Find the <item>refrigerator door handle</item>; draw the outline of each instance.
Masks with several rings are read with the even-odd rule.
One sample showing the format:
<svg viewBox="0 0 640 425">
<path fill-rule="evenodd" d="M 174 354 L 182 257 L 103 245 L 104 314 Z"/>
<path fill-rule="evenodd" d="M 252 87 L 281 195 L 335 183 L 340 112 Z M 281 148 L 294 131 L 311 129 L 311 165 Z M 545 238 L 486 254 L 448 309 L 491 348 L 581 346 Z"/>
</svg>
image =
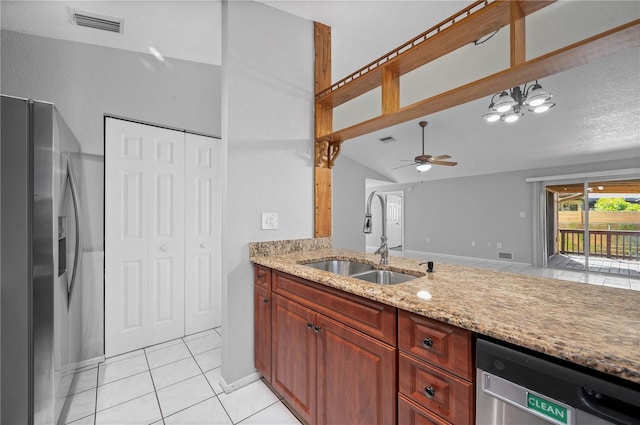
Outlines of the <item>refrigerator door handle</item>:
<svg viewBox="0 0 640 425">
<path fill-rule="evenodd" d="M 82 228 L 81 221 L 82 223 L 80 204 L 76 181 L 73 169 L 71 163 L 71 158 L 69 158 L 67 162 L 67 174 L 71 192 L 75 216 L 75 246 L 74 261 L 70 283 L 68 291 L 68 299 L 67 308 L 69 308 L 73 292 L 77 278 L 78 264 L 80 261 L 80 256 L 82 252 L 81 246 L 82 242 Z"/>
</svg>

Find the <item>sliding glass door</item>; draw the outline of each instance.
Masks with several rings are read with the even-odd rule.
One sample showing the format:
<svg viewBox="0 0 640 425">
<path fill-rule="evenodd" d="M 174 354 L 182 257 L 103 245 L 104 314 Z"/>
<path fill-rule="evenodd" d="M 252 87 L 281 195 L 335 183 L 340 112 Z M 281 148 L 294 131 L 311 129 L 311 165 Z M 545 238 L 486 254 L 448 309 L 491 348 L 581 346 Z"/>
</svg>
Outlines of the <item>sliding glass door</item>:
<svg viewBox="0 0 640 425">
<path fill-rule="evenodd" d="M 640 179 L 626 180 L 586 181 L 556 185 L 547 185 L 547 240 L 548 266 L 553 268 L 576 269 L 640 277 Z"/>
</svg>

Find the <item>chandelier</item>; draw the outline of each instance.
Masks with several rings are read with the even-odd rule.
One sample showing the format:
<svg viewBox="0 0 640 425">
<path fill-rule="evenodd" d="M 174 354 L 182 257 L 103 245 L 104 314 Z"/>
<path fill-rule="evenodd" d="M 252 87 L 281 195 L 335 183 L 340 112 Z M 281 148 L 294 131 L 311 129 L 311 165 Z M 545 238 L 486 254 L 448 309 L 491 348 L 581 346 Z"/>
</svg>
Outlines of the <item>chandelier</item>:
<svg viewBox="0 0 640 425">
<path fill-rule="evenodd" d="M 553 96 L 544 90 L 537 80 L 533 84 L 525 85 L 521 88 L 517 86 L 507 91 L 506 90 L 493 95 L 488 110 L 482 117 L 488 122 L 494 122 L 500 120 L 510 123 L 518 121 L 524 114 L 524 110 L 527 109 L 535 113 L 544 113 L 556 104 L 550 101 Z"/>
</svg>

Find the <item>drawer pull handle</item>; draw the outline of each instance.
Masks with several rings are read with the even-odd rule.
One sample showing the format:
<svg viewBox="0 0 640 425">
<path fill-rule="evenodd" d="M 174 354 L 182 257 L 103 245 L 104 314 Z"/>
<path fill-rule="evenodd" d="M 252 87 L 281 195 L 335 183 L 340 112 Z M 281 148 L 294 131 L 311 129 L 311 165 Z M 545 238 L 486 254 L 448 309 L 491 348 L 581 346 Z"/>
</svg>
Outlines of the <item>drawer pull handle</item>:
<svg viewBox="0 0 640 425">
<path fill-rule="evenodd" d="M 432 399 L 435 397 L 435 389 L 431 386 L 427 386 L 424 391 L 427 398 Z"/>
<path fill-rule="evenodd" d="M 307 324 L 307 328 L 310 329 L 314 328 L 313 327 L 313 323 L 312 322 L 308 322 Z"/>
<path fill-rule="evenodd" d="M 258 275 L 258 279 L 262 279 L 264 277 L 264 273 L 262 272 L 258 272 L 257 277 Z"/>
<path fill-rule="evenodd" d="M 430 338 L 426 338 L 423 340 L 423 344 L 425 348 L 429 349 L 433 348 L 433 340 Z"/>
</svg>

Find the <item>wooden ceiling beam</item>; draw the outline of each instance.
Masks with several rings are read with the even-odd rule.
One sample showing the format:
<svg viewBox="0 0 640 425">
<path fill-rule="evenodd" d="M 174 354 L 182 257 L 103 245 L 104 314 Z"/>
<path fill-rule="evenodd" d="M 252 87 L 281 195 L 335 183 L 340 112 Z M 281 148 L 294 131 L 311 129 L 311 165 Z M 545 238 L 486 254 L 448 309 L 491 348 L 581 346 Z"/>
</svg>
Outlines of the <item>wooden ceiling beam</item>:
<svg viewBox="0 0 640 425">
<path fill-rule="evenodd" d="M 512 1 L 510 9 L 510 64 L 512 67 L 526 61 L 526 50 L 525 43 L 526 39 L 525 24 L 525 16 L 521 6 L 521 1 Z"/>
<path fill-rule="evenodd" d="M 549 53 L 511 67 L 507 69 L 473 82 L 404 107 L 396 111 L 385 114 L 323 136 L 323 139 L 333 141 L 344 141 L 408 121 L 422 117 L 484 97 L 489 96 L 504 89 L 513 87 L 583 65 L 624 49 L 640 47 L 640 19 L 628 23 Z"/>
<path fill-rule="evenodd" d="M 505 26 L 510 25 L 514 12 L 519 18 L 517 32 L 519 41 L 517 45 L 518 55 L 523 55 L 524 39 L 524 17 L 556 1 L 552 0 L 539 1 L 535 0 L 520 1 L 504 0 L 496 0 L 492 2 L 481 0 L 453 15 L 399 47 L 332 85 L 325 86 L 322 91 L 316 90 L 316 101 L 328 107 L 336 107 L 382 85 L 382 69 L 389 69 L 401 76 L 413 70 L 496 31 Z"/>
</svg>

